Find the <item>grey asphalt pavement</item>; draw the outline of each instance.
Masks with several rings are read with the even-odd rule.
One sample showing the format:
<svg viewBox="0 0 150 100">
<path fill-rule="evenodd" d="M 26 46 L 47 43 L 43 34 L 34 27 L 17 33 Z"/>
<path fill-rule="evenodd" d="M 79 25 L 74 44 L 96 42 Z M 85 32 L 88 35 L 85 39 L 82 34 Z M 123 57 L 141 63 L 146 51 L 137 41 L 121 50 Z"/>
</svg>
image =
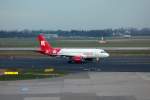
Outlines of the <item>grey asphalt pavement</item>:
<svg viewBox="0 0 150 100">
<path fill-rule="evenodd" d="M 29 80 L 13 81 L 0 81 L 0 100 L 150 100 L 150 57 L 111 57 L 103 59 L 99 62 L 95 62 L 91 63 L 90 62 L 83 64 L 67 64 L 66 59 L 58 58 L 51 58 L 45 57 L 47 58 L 0 58 L 0 68 L 11 68 L 15 67 L 28 68 L 40 68 L 44 67 L 45 68 L 50 66 L 60 70 L 76 71 L 76 73 L 71 73 L 63 77 L 52 78 L 40 79 Z"/>
<path fill-rule="evenodd" d="M 0 68 L 17 68 L 15 67 L 24 68 L 43 68 L 52 67 L 58 70 L 73 71 L 79 72 L 84 71 L 94 71 L 111 72 L 150 72 L 150 56 L 145 56 L 145 57 L 140 56 L 130 57 L 111 57 L 103 59 L 99 59 L 101 60 L 99 62 L 93 61 L 95 62 L 87 62 L 83 64 L 69 64 L 67 63 L 68 59 L 64 58 L 56 57 L 50 57 L 46 56 L 48 57 L 33 57 L 35 58 L 29 57 L 16 57 L 0 57 Z"/>
<path fill-rule="evenodd" d="M 64 77 L 57 78 L 51 79 L 48 78 L 44 79 L 27 80 L 19 81 L 1 81 L 0 84 L 0 99 L 3 100 L 150 100 L 150 73 L 132 72 L 81 72 L 79 73 L 71 74 Z"/>
</svg>

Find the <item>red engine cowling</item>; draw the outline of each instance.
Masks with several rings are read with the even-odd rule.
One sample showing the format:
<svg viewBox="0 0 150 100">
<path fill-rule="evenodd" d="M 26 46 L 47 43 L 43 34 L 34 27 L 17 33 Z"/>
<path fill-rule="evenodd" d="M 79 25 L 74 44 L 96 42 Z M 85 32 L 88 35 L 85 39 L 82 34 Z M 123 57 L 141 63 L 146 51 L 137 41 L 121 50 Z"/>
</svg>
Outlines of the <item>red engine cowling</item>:
<svg viewBox="0 0 150 100">
<path fill-rule="evenodd" d="M 81 56 L 74 56 L 76 57 L 72 57 L 72 61 L 74 61 L 76 63 L 82 63 L 82 61 L 83 61 Z"/>
</svg>

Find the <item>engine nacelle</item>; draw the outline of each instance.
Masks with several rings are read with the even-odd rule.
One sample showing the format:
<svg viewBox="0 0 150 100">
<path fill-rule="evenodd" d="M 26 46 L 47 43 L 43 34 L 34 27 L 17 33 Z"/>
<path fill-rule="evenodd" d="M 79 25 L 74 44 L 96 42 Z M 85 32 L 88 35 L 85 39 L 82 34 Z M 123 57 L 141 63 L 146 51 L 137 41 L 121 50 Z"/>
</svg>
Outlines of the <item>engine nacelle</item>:
<svg viewBox="0 0 150 100">
<path fill-rule="evenodd" d="M 74 58 L 73 56 L 71 60 L 76 63 L 82 63 L 83 62 L 83 58 L 80 56 L 75 56 Z"/>
</svg>

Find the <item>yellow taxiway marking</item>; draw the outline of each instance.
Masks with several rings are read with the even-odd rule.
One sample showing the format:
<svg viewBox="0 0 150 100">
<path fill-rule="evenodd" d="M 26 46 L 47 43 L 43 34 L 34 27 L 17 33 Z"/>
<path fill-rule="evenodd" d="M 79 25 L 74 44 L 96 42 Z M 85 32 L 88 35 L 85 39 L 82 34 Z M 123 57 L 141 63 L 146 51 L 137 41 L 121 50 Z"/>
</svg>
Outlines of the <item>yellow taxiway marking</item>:
<svg viewBox="0 0 150 100">
<path fill-rule="evenodd" d="M 4 72 L 4 75 L 18 75 L 20 73 L 16 72 Z"/>
</svg>

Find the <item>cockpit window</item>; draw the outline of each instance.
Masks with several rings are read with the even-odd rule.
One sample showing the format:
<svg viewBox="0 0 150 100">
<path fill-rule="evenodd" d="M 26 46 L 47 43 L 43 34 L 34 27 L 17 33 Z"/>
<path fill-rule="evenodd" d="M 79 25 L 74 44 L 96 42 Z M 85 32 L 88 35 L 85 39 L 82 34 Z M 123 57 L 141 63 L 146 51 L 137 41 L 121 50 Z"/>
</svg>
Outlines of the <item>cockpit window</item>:
<svg viewBox="0 0 150 100">
<path fill-rule="evenodd" d="M 101 51 L 101 53 L 107 53 L 105 51 Z"/>
</svg>

